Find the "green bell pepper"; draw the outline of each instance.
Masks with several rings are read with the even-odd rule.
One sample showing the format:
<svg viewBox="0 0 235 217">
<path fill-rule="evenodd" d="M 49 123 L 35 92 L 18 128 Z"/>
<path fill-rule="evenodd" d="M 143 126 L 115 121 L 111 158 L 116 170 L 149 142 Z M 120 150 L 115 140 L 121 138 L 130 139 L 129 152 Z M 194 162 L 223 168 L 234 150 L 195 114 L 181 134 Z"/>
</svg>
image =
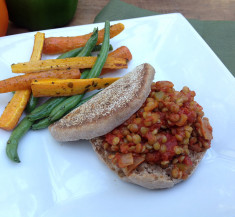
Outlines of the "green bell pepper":
<svg viewBox="0 0 235 217">
<path fill-rule="evenodd" d="M 73 17 L 75 13 L 77 6 L 78 0 L 6 0 L 10 20 L 17 25 L 28 29 L 33 31 L 46 29 L 64 26 L 70 22 Z"/>
</svg>

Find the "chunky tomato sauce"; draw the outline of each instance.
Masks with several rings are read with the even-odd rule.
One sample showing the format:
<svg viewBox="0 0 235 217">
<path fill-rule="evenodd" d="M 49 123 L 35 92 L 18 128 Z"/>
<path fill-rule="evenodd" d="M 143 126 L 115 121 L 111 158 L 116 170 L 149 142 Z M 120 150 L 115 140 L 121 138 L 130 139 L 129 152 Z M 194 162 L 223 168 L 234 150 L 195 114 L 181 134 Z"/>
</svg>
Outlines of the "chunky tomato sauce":
<svg viewBox="0 0 235 217">
<path fill-rule="evenodd" d="M 190 152 L 202 152 L 209 148 L 212 140 L 212 129 L 208 119 L 204 117 L 203 109 L 198 103 L 194 101 L 195 91 L 190 91 L 188 87 L 184 87 L 181 91 L 175 91 L 171 82 L 165 81 L 160 81 L 152 84 L 150 94 L 141 108 L 124 123 L 106 135 L 102 146 L 111 153 L 109 157 L 119 168 L 125 168 L 128 175 L 142 163 L 145 162 L 152 164 L 156 164 L 164 168 L 171 168 L 171 177 L 179 179 L 186 179 L 190 171 L 193 162 L 190 157 Z"/>
</svg>

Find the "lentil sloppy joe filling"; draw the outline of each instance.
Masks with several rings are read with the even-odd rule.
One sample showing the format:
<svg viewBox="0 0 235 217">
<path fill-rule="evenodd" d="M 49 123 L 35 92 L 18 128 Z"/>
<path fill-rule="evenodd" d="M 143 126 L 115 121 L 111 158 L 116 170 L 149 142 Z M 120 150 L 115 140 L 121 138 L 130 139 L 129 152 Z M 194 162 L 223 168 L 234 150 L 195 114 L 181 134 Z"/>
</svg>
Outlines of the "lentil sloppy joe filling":
<svg viewBox="0 0 235 217">
<path fill-rule="evenodd" d="M 195 91 L 190 91 L 188 87 L 184 87 L 180 92 L 174 90 L 173 83 L 166 81 L 160 81 L 152 84 L 150 94 L 140 109 L 121 125 L 109 133 L 105 135 L 105 139 L 102 145 L 104 149 L 110 152 L 109 159 L 120 168 L 128 175 L 142 163 L 146 162 L 150 164 L 156 164 L 164 168 L 169 168 L 171 177 L 178 179 L 186 179 L 190 173 L 192 166 L 192 162 L 190 156 L 190 152 L 202 152 L 209 148 L 212 140 L 212 130 L 208 118 L 204 117 L 203 109 L 198 103 L 194 101 Z"/>
</svg>

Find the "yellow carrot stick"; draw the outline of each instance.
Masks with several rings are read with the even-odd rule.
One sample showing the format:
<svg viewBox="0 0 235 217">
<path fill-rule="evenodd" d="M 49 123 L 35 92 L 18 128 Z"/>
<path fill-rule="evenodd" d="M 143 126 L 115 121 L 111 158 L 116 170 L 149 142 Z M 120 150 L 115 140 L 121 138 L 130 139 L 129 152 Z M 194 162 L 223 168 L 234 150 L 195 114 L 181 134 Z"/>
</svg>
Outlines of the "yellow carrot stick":
<svg viewBox="0 0 235 217">
<path fill-rule="evenodd" d="M 29 62 L 14 64 L 11 66 L 13 74 L 14 73 L 31 73 L 35 72 L 46 71 L 54 69 L 66 69 L 77 68 L 81 69 L 88 68 L 92 68 L 96 61 L 97 57 L 72 57 L 74 58 L 58 59 L 54 59 L 42 60 L 31 62 L 32 61 Z M 127 60 L 123 58 L 108 57 L 103 67 L 103 68 L 116 69 L 127 68 Z"/>
<path fill-rule="evenodd" d="M 25 108 L 29 99 L 31 92 L 30 90 L 24 90 L 20 91 L 16 91 L 10 102 L 8 104 L 0 118 L 0 128 L 2 128 L 6 130 L 12 130 L 17 124 Z"/>
<path fill-rule="evenodd" d="M 33 49 L 31 56 L 30 61 L 37 61 L 41 59 L 43 47 L 44 46 L 45 34 L 43 33 L 37 32 L 35 35 L 35 37 Z"/>
<path fill-rule="evenodd" d="M 100 89 L 104 88 L 108 86 L 120 78 L 102 78 L 80 79 L 56 79 L 50 78 L 52 79 L 41 79 L 33 81 L 31 85 L 32 92 L 35 97 L 45 97 L 43 96 L 51 97 L 64 96 L 68 96 L 80 94 L 91 91 L 96 89 Z"/>
<path fill-rule="evenodd" d="M 26 106 L 30 96 L 31 92 L 31 90 L 19 90 L 21 91 L 16 91 L 10 102 L 9 102 L 0 118 L 0 128 L 2 128 L 6 130 L 13 130 L 17 124 Z M 33 61 L 40 60 L 42 53 L 45 35 L 44 33 L 38 33 L 40 32 L 36 33 L 34 42 L 34 46 L 30 60 Z"/>
</svg>

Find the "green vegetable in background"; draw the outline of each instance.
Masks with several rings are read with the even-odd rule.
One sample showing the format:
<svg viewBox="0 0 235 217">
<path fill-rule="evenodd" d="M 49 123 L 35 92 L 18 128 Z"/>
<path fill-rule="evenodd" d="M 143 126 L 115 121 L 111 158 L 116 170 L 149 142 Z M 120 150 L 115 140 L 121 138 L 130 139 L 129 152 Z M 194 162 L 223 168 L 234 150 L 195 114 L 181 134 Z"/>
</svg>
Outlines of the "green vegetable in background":
<svg viewBox="0 0 235 217">
<path fill-rule="evenodd" d="M 14 23 L 19 26 L 24 27 L 30 30 L 39 30 L 52 28 L 65 26 L 67 24 L 71 21 L 75 13 L 77 6 L 78 0 L 6 0 L 9 16 L 10 20 Z"/>
</svg>

